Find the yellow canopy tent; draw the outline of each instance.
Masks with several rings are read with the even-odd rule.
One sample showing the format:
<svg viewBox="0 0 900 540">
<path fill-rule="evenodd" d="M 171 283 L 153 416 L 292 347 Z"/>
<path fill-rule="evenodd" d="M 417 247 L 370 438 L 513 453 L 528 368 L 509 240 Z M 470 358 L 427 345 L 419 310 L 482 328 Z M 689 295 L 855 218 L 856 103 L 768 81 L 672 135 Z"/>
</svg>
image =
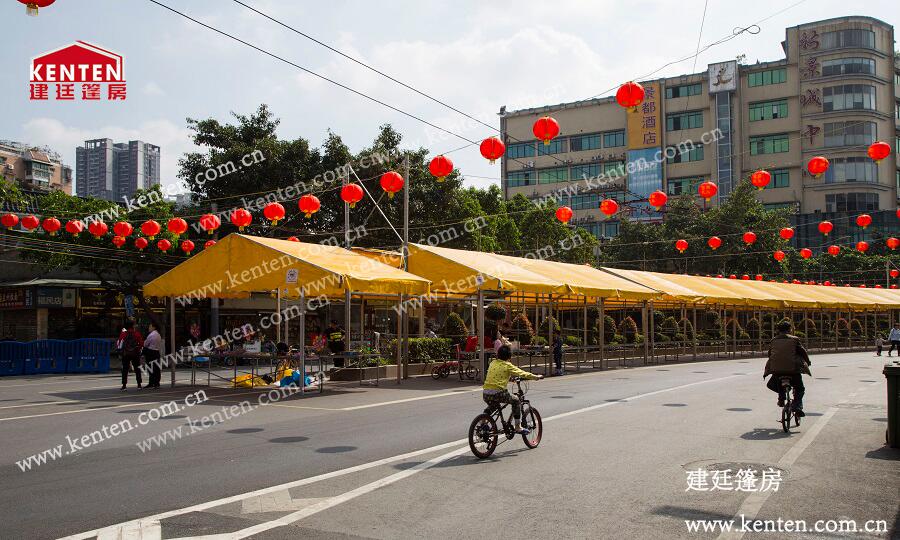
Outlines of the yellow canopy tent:
<svg viewBox="0 0 900 540">
<path fill-rule="evenodd" d="M 306 296 L 339 296 L 347 291 L 359 293 L 423 295 L 429 292 L 428 280 L 339 247 L 243 235 L 234 233 L 221 240 L 214 246 L 192 257 L 146 285 L 143 292 L 150 296 L 173 296 L 193 298 L 222 298 L 247 296 L 251 293 L 281 290 L 283 297 L 298 298 L 302 286 Z"/>
</svg>

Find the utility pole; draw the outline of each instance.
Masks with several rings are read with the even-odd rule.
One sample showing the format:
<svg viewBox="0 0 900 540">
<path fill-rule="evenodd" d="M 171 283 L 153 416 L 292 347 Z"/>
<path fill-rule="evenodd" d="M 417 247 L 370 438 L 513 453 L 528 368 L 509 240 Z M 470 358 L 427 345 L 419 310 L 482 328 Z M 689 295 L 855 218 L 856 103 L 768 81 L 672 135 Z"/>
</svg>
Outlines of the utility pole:
<svg viewBox="0 0 900 540">
<path fill-rule="evenodd" d="M 403 243 L 402 250 L 403 270 L 408 272 L 409 242 L 409 195 L 411 183 L 409 159 L 409 154 L 407 153 L 404 160 L 404 176 L 405 180 L 404 184 L 403 203 Z M 408 362 L 409 344 L 408 338 L 409 328 L 409 319 L 408 310 L 404 309 L 401 314 L 403 339 L 402 345 L 403 349 L 403 356 L 402 360 L 405 366 Z M 403 371 L 403 377 L 405 380 L 409 376 L 405 368 Z M 419 309 L 424 309 L 424 305 L 420 305 Z M 399 365 L 397 369 L 402 369 Z"/>
<path fill-rule="evenodd" d="M 349 289 L 345 289 L 344 322 L 345 341 L 344 348 L 348 353 L 351 349 L 351 293 Z M 344 246 L 348 251 L 351 247 L 350 230 L 350 205 L 345 203 L 344 206 Z M 349 176 L 342 178 L 342 185 L 345 186 L 349 183 Z M 345 367 L 348 367 L 345 359 Z"/>
<path fill-rule="evenodd" d="M 210 299 L 210 336 L 216 336 L 220 335 L 219 326 L 219 299 L 214 297 Z M 213 202 L 211 205 L 210 210 L 213 215 L 217 215 L 217 203 Z M 216 230 L 213 236 L 213 240 L 218 240 L 218 230 Z"/>
</svg>

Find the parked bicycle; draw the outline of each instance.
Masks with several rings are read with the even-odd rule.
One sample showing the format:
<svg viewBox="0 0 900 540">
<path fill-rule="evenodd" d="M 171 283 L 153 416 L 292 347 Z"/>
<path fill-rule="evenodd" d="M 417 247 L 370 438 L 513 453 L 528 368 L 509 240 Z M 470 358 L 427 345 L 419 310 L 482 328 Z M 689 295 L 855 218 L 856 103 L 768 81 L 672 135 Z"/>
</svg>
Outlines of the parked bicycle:
<svg viewBox="0 0 900 540">
<path fill-rule="evenodd" d="M 787 433 L 790 431 L 790 427 L 792 416 L 795 423 L 795 427 L 799 427 L 801 417 L 793 407 L 793 401 L 792 397 L 793 393 L 790 376 L 782 376 L 780 379 L 781 384 L 785 397 L 784 405 L 782 408 L 781 422 L 784 432 Z"/>
<path fill-rule="evenodd" d="M 475 418 L 470 425 L 468 438 L 470 448 L 475 456 L 482 460 L 492 455 L 497 446 L 499 435 L 504 435 L 508 441 L 515 437 L 516 433 L 511 410 L 508 416 L 504 416 L 503 412 L 510 404 L 504 404 L 498 407 L 490 406 Z M 521 406 L 521 427 L 527 432 L 522 434 L 525 445 L 531 449 L 536 448 L 540 443 L 542 435 L 542 421 L 539 413 L 524 396 L 528 390 L 528 382 L 517 377 L 510 381 L 515 383 L 517 388 L 515 392 L 519 399 Z M 502 428 L 498 429 L 498 420 Z"/>
<path fill-rule="evenodd" d="M 464 380 L 464 377 L 470 380 L 478 379 L 479 371 L 470 361 L 450 360 L 437 365 L 432 368 L 431 375 L 434 380 L 438 380 L 442 378 L 446 378 L 454 372 L 458 374 L 460 380 Z"/>
</svg>

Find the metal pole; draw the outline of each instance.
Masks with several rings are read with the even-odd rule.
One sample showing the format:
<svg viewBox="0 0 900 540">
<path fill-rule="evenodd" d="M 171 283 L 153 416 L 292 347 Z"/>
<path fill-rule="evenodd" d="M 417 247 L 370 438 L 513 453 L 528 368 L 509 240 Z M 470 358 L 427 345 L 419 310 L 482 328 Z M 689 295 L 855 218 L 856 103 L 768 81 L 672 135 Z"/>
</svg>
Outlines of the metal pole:
<svg viewBox="0 0 900 540">
<path fill-rule="evenodd" d="M 585 295 L 583 305 L 583 352 L 576 364 L 576 371 L 580 371 L 580 363 L 584 360 L 586 363 L 587 355 L 589 335 L 588 328 L 589 324 L 588 315 L 588 300 Z"/>
<path fill-rule="evenodd" d="M 174 353 L 176 349 L 175 336 L 175 297 L 171 295 L 168 299 L 169 307 L 169 312 L 170 340 L 171 348 L 170 353 Z M 175 372 L 175 365 L 174 356 L 170 357 L 169 366 L 171 381 L 171 386 L 174 387 L 176 375 Z M 164 355 L 165 351 L 162 351 L 161 359 Z M 160 370 L 163 368 L 160 365 Z"/>
<path fill-rule="evenodd" d="M 649 311 L 648 302 L 645 300 L 642 307 L 642 324 L 644 352 L 643 353 L 644 365 L 647 365 L 648 361 L 649 353 L 650 337 L 648 331 L 648 317 Z"/>
<path fill-rule="evenodd" d="M 276 343 L 282 342 L 282 333 L 281 314 L 282 310 L 281 305 L 281 290 L 280 286 L 276 288 L 276 311 L 277 315 L 276 324 Z"/>
<path fill-rule="evenodd" d="M 698 341 L 697 334 L 698 336 L 697 319 L 697 309 L 695 304 L 693 307 L 693 334 L 692 338 L 693 348 L 693 360 L 695 361 L 697 360 L 698 346 Z"/>
<path fill-rule="evenodd" d="M 219 299 L 213 296 L 210 300 L 210 336 L 216 336 L 220 335 L 219 324 Z M 217 203 L 213 201 L 210 205 L 210 210 L 213 215 L 217 215 Z M 212 237 L 213 240 L 218 240 L 218 230 L 216 230 Z"/>
<path fill-rule="evenodd" d="M 545 370 L 545 374 L 549 377 L 552 363 L 552 351 L 554 334 L 553 313 L 552 294 L 548 294 L 548 314 L 547 318 L 548 326 L 548 350 L 547 361 Z"/>
<path fill-rule="evenodd" d="M 650 345 L 649 346 L 650 356 L 656 364 L 655 333 L 655 322 L 654 324 L 655 312 L 652 300 L 648 305 L 648 329 Z M 645 341 L 647 341 L 648 337 L 645 333 Z"/>
<path fill-rule="evenodd" d="M 300 297 L 299 295 L 300 305 L 299 336 L 300 352 L 301 384 L 301 394 L 303 394 L 305 385 L 306 369 L 305 333 L 306 302 L 305 297 L 305 287 L 300 287 Z M 325 382 L 322 380 L 318 380 L 320 387 Z"/>
<path fill-rule="evenodd" d="M 478 347 L 479 363 L 481 366 L 481 377 L 483 381 L 487 369 L 484 345 L 484 334 L 485 330 L 484 319 L 484 292 L 479 287 L 477 299 L 478 304 L 477 308 L 478 326 Z"/>
<path fill-rule="evenodd" d="M 599 331 L 599 337 L 598 341 L 599 345 L 599 357 L 602 371 L 604 368 L 604 359 L 605 337 L 605 316 L 604 299 L 600 298 L 598 301 L 599 317 L 598 327 Z"/>
<path fill-rule="evenodd" d="M 398 301 L 397 320 L 397 336 L 396 341 L 397 345 L 396 352 L 396 380 L 397 384 L 400 384 L 402 379 L 402 342 L 401 338 L 402 330 L 402 323 L 403 319 L 402 315 L 403 307 L 403 295 L 401 294 Z"/>
<path fill-rule="evenodd" d="M 411 182 L 409 160 L 409 155 L 407 154 L 404 161 L 405 177 L 403 193 L 404 218 L 403 229 L 403 244 L 402 248 L 403 260 L 403 269 L 408 271 L 409 237 L 409 197 Z M 409 316 L 408 311 L 404 309 L 401 317 L 403 321 L 403 358 L 404 364 L 408 364 L 409 360 Z M 408 378 L 408 372 L 404 369 L 404 378 Z M 420 323 L 420 332 L 423 332 L 422 326 Z"/>
<path fill-rule="evenodd" d="M 345 332 L 344 345 L 345 353 L 351 351 L 351 336 L 352 332 L 351 325 L 351 290 L 346 288 L 344 298 L 344 328 Z M 350 250 L 351 246 L 350 231 L 350 208 L 349 204 L 344 204 L 344 239 L 345 249 Z M 342 178 L 342 185 L 346 186 L 349 182 L 349 176 Z M 346 364 L 346 356 L 345 358 L 345 366 Z"/>
</svg>

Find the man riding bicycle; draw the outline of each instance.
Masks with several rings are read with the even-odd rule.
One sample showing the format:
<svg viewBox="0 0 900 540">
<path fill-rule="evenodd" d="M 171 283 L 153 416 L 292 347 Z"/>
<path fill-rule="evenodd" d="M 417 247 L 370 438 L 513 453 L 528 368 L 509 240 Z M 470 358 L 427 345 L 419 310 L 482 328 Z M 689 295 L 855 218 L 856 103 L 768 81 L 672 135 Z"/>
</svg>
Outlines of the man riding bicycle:
<svg viewBox="0 0 900 540">
<path fill-rule="evenodd" d="M 511 405 L 516 433 L 527 434 L 527 430 L 522 428 L 520 423 L 521 407 L 518 397 L 510 394 L 507 389 L 507 385 L 512 377 L 517 377 L 529 380 L 541 380 L 543 376 L 530 373 L 523 370 L 514 365 L 509 361 L 511 357 L 511 348 L 507 345 L 502 345 L 497 351 L 497 357 L 491 362 L 486 375 L 483 387 L 483 399 L 490 407 L 499 407 L 506 403 Z"/>
<path fill-rule="evenodd" d="M 801 343 L 799 338 L 790 334 L 791 322 L 784 320 L 777 324 L 777 333 L 771 342 L 769 352 L 769 359 L 765 367 L 764 378 L 771 374 L 772 376 L 767 383 L 767 387 L 778 394 L 778 406 L 783 408 L 786 397 L 781 382 L 781 377 L 790 377 L 795 396 L 793 407 L 798 417 L 804 417 L 802 400 L 805 393 L 805 389 L 802 379 L 802 374 L 812 375 L 809 369 L 811 362 L 807 352 Z"/>
</svg>

